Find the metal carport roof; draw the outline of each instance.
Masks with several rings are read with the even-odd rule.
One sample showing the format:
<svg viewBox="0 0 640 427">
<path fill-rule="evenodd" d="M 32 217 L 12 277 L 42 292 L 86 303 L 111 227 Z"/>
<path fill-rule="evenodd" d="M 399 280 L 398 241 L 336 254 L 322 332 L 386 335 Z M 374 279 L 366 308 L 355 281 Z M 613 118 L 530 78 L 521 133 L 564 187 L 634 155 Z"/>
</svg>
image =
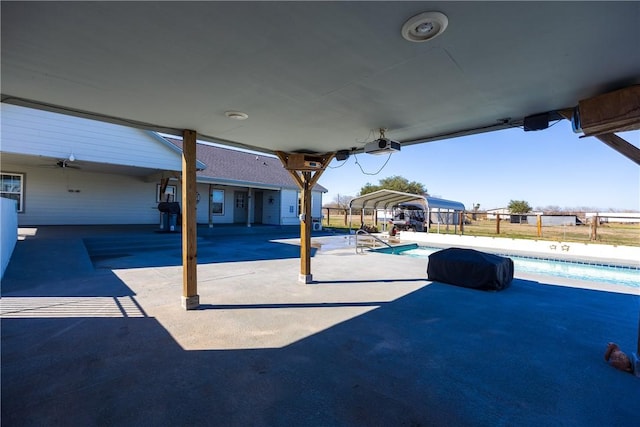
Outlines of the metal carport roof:
<svg viewBox="0 0 640 427">
<path fill-rule="evenodd" d="M 439 208 L 460 211 L 464 211 L 466 207 L 462 203 L 454 201 L 436 198 L 428 196 L 424 196 L 392 190 L 383 189 L 357 197 L 351 200 L 349 205 L 350 209 L 387 209 L 395 205 L 406 202 L 417 201 L 421 201 L 425 203 L 429 209 Z"/>
</svg>

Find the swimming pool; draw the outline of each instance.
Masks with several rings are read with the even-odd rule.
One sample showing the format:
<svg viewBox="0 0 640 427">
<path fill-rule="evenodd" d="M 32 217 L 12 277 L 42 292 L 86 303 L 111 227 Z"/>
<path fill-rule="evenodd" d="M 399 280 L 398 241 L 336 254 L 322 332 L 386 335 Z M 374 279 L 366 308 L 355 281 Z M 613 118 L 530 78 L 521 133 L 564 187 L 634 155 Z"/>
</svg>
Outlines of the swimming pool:
<svg viewBox="0 0 640 427">
<path fill-rule="evenodd" d="M 633 267 L 621 267 L 600 265 L 567 261 L 554 260 L 520 256 L 504 255 L 512 259 L 514 263 L 514 268 L 516 272 L 523 272 L 527 273 L 548 275 L 572 279 L 615 284 L 627 286 L 634 288 L 640 288 L 640 269 Z M 438 248 L 420 246 L 400 251 L 397 253 L 400 255 L 426 259 L 432 253 L 442 249 Z"/>
</svg>

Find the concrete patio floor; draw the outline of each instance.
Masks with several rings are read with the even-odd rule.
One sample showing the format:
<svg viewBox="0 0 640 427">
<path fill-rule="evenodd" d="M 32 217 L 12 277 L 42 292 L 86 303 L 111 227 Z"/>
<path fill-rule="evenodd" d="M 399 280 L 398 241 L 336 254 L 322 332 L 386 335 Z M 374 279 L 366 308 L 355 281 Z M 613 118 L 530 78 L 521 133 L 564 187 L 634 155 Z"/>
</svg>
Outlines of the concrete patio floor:
<svg viewBox="0 0 640 427">
<path fill-rule="evenodd" d="M 580 282 L 546 277 L 517 275 L 511 287 L 501 292 L 484 292 L 427 281 L 425 260 L 375 253 L 356 255 L 346 236 L 313 237 L 312 284 L 299 284 L 298 227 L 223 227 L 198 229 L 198 285 L 201 309 L 187 312 L 180 308 L 182 281 L 180 234 L 157 234 L 151 226 L 137 227 L 41 227 L 18 244 L 2 282 L 2 425 L 91 425 L 360 426 L 639 426 L 640 379 L 610 367 L 603 358 L 607 341 L 615 341 L 629 354 L 635 349 L 640 305 L 639 293 L 581 288 Z"/>
</svg>

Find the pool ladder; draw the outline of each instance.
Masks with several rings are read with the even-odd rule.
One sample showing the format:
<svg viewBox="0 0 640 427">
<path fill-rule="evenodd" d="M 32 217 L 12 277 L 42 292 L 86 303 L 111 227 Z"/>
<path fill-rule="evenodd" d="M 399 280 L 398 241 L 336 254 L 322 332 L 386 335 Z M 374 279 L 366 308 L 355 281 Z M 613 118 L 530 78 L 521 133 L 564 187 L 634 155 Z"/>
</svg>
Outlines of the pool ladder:
<svg viewBox="0 0 640 427">
<path fill-rule="evenodd" d="M 364 248 L 375 248 L 378 242 L 387 247 L 394 248 L 390 244 L 366 231 L 361 229 L 358 229 L 355 234 L 355 243 L 356 253 L 364 253 Z"/>
</svg>

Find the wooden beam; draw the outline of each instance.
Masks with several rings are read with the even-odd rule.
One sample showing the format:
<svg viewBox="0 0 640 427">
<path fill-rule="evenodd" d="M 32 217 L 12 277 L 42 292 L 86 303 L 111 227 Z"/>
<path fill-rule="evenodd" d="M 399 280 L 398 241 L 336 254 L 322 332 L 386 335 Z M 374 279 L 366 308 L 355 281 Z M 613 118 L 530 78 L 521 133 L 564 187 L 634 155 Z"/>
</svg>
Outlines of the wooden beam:
<svg viewBox="0 0 640 427">
<path fill-rule="evenodd" d="M 621 154 L 640 165 L 640 149 L 614 133 L 606 133 L 604 134 L 592 135 Z M 573 109 L 564 109 L 557 112 L 566 119 L 571 120 L 573 115 Z"/>
<path fill-rule="evenodd" d="M 633 85 L 614 91 L 599 95 L 587 99 L 579 100 L 578 107 L 580 118 L 580 125 L 585 135 L 589 136 L 634 130 L 640 129 L 640 85 Z"/>
<path fill-rule="evenodd" d="M 197 292 L 197 236 L 196 213 L 196 132 L 191 130 L 183 130 L 182 176 L 182 226 L 183 282 L 182 307 L 188 310 L 198 308 L 199 304 L 199 296 Z"/>
<path fill-rule="evenodd" d="M 640 165 L 640 149 L 622 138 L 613 133 L 595 135 L 596 138 L 603 142 L 607 145 L 620 153 L 636 163 L 636 164 Z"/>
</svg>

